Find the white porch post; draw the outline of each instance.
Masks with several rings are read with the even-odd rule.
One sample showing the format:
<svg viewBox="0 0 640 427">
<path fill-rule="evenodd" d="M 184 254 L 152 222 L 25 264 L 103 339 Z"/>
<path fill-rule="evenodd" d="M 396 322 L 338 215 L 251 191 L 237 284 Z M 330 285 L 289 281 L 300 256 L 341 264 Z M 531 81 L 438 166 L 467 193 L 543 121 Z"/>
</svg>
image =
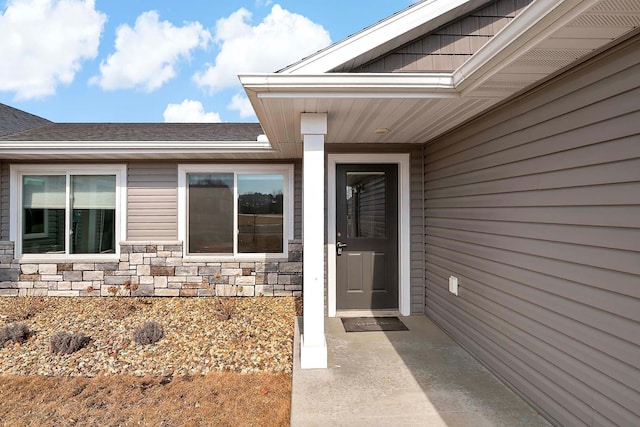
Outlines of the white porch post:
<svg viewBox="0 0 640 427">
<path fill-rule="evenodd" d="M 327 347 L 324 332 L 324 239 L 325 235 L 324 214 L 324 141 L 327 130 L 327 113 L 301 113 L 301 133 L 303 137 L 303 318 L 303 332 L 301 338 L 300 360 L 302 369 L 327 368 Z"/>
</svg>

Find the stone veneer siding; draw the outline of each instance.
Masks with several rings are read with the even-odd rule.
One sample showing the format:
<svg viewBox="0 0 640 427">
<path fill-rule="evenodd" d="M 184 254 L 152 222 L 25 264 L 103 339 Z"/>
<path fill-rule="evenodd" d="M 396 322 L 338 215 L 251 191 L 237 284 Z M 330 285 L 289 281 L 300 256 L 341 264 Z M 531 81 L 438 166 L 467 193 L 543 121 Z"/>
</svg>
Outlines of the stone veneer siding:
<svg viewBox="0 0 640 427">
<path fill-rule="evenodd" d="M 120 244 L 121 252 L 120 261 L 68 261 L 55 263 L 18 261 L 14 259 L 14 242 L 0 242 L 0 296 L 32 295 L 37 296 L 110 296 L 117 295 L 152 296 L 300 296 L 302 292 L 302 244 L 300 240 L 290 240 L 288 246 L 288 259 L 259 261 L 254 260 L 238 261 L 217 260 L 203 257 L 183 258 L 182 242 L 124 242 Z"/>
</svg>

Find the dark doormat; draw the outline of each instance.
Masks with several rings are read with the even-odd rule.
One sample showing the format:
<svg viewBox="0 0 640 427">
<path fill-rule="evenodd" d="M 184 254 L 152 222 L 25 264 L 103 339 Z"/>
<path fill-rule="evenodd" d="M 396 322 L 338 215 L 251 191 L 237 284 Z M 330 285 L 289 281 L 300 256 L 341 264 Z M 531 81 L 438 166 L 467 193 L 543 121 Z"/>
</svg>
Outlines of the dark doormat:
<svg viewBox="0 0 640 427">
<path fill-rule="evenodd" d="M 352 318 L 341 318 L 345 332 L 359 332 L 382 331 L 404 331 L 408 329 L 404 323 L 397 317 L 354 317 Z"/>
</svg>

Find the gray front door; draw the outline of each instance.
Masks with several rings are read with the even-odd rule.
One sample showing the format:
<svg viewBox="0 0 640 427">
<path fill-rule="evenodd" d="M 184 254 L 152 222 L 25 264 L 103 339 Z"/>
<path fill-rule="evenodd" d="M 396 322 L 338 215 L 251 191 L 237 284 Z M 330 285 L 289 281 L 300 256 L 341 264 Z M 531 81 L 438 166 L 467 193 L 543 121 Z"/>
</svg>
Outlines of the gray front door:
<svg viewBox="0 0 640 427">
<path fill-rule="evenodd" d="M 396 164 L 337 164 L 336 169 L 336 241 L 338 247 L 347 245 L 337 250 L 336 275 L 336 306 L 338 310 L 357 309 L 380 310 L 398 310 L 398 235 L 397 172 L 398 168 Z"/>
</svg>

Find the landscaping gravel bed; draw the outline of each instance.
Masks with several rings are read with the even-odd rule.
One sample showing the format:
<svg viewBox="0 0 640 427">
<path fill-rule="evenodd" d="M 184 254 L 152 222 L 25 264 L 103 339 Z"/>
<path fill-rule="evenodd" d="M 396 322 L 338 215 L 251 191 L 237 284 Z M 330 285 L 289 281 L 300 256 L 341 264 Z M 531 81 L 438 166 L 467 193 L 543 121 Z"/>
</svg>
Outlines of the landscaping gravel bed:
<svg viewBox="0 0 640 427">
<path fill-rule="evenodd" d="M 292 372 L 293 325 L 298 301 L 293 298 L 139 298 L 132 297 L 98 298 L 62 298 L 0 297 L 0 327 L 12 321 L 19 321 L 27 326 L 32 334 L 26 342 L 21 344 L 8 340 L 0 350 L 0 374 L 63 376 L 93 376 L 117 374 L 141 376 L 147 375 L 164 376 L 205 374 L 214 371 L 230 371 L 244 373 L 263 371 L 276 372 Z M 81 332 L 92 338 L 87 346 L 72 354 L 53 354 L 50 350 L 50 337 L 60 331 Z M 134 329 L 150 320 L 158 322 L 164 330 L 164 337 L 154 344 L 138 345 L 133 340 Z"/>
</svg>

